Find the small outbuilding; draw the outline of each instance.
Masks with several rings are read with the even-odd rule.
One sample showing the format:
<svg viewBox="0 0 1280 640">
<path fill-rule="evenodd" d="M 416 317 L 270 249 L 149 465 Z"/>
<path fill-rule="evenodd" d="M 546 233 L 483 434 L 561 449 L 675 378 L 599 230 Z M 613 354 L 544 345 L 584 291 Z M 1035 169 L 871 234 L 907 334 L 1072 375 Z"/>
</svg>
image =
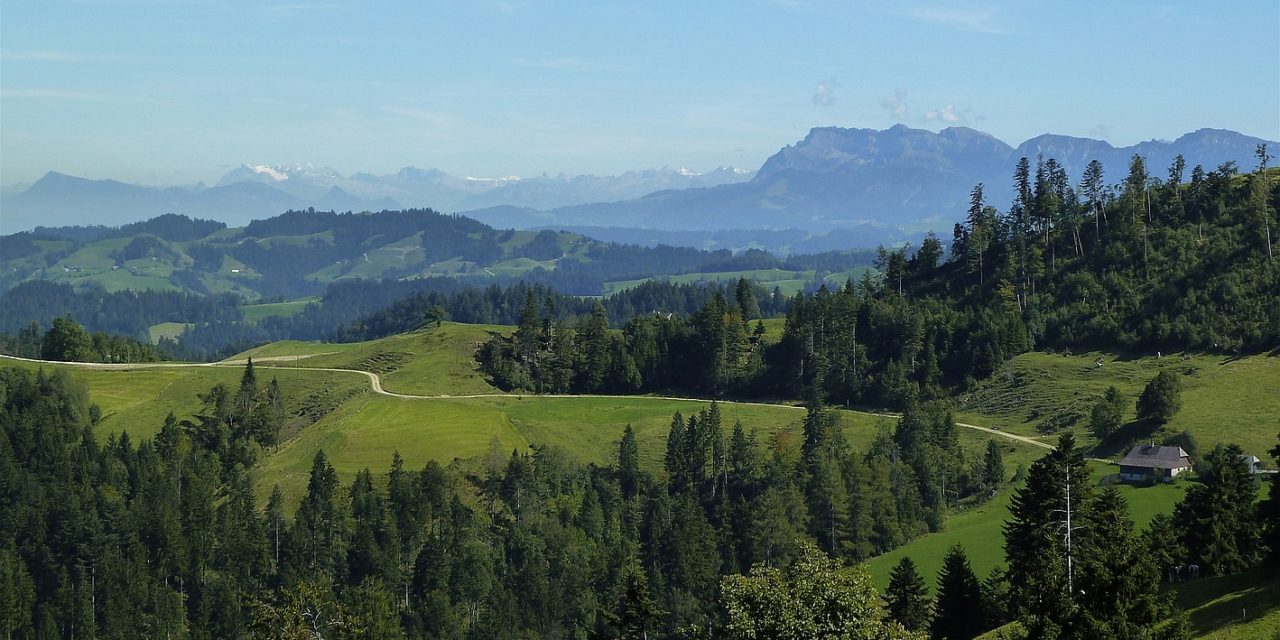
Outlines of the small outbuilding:
<svg viewBox="0 0 1280 640">
<path fill-rule="evenodd" d="M 1255 456 L 1248 454 L 1242 454 L 1241 458 L 1247 467 L 1250 474 L 1256 474 L 1263 473 L 1262 462 L 1260 459 Z"/>
<path fill-rule="evenodd" d="M 1179 446 L 1159 446 L 1150 444 L 1134 446 L 1120 464 L 1120 476 L 1123 481 L 1155 481 L 1172 482 L 1177 475 L 1191 468 L 1190 456 Z"/>
</svg>

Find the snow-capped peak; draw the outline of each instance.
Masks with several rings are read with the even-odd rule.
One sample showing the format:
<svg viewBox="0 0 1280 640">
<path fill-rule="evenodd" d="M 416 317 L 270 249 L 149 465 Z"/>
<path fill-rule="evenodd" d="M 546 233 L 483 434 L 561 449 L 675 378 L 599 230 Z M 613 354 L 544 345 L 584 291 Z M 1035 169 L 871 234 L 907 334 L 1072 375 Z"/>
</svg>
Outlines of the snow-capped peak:
<svg viewBox="0 0 1280 640">
<path fill-rule="evenodd" d="M 701 173 L 693 171 L 687 168 L 682 166 L 678 171 L 678 175 L 690 177 L 702 175 Z"/>
<path fill-rule="evenodd" d="M 287 180 L 289 176 L 287 173 L 267 165 L 246 165 L 250 170 L 257 174 L 266 175 L 278 182 Z"/>
<path fill-rule="evenodd" d="M 485 183 L 500 183 L 517 182 L 522 179 L 518 176 L 513 175 L 511 176 L 492 178 L 466 176 L 465 180 L 470 182 Z"/>
</svg>

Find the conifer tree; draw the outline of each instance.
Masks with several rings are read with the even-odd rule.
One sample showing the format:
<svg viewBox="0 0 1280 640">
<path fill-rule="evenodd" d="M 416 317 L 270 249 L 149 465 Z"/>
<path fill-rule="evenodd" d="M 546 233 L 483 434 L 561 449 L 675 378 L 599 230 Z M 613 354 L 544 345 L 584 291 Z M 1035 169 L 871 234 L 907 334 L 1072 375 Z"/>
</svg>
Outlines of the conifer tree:
<svg viewBox="0 0 1280 640">
<path fill-rule="evenodd" d="M 1256 514 L 1257 483 L 1244 462 L 1244 452 L 1237 444 L 1217 448 L 1205 457 L 1199 483 L 1190 487 L 1185 498 L 1175 509 L 1174 520 L 1181 533 L 1182 541 L 1192 561 L 1202 567 L 1202 571 L 1223 575 L 1248 569 L 1260 557 L 1262 549 Z"/>
<path fill-rule="evenodd" d="M 639 451 L 634 430 L 629 423 L 625 428 L 619 446 L 617 464 L 617 469 L 619 484 L 624 499 L 632 499 L 637 495 L 640 482 Z"/>
<path fill-rule="evenodd" d="M 963 547 L 955 545 L 946 554 L 938 578 L 938 589 L 934 607 L 934 615 L 931 625 L 931 637 L 937 640 L 967 640 L 983 632 L 986 628 L 983 618 L 983 608 L 980 584 L 969 563 Z"/>
<path fill-rule="evenodd" d="M 885 595 L 889 617 L 911 631 L 925 630 L 930 621 L 930 603 L 927 586 L 918 572 L 915 564 L 910 557 L 904 556 L 893 568 Z"/>
<path fill-rule="evenodd" d="M 1076 613 L 1072 584 L 1080 550 L 1078 525 L 1087 522 L 1092 488 L 1089 470 L 1082 452 L 1076 448 L 1073 434 L 1065 433 L 1060 438 L 1055 450 L 1036 461 L 1028 471 L 1025 485 L 1014 492 L 1010 507 L 1010 519 L 1004 524 L 1005 554 L 1008 567 L 1009 599 L 1015 616 L 1022 621 L 1032 635 L 1050 635 L 1069 623 Z"/>
<path fill-rule="evenodd" d="M 993 439 L 989 439 L 984 457 L 982 477 L 985 486 L 993 492 L 1003 485 L 1006 475 L 1002 453 L 998 443 Z"/>
</svg>

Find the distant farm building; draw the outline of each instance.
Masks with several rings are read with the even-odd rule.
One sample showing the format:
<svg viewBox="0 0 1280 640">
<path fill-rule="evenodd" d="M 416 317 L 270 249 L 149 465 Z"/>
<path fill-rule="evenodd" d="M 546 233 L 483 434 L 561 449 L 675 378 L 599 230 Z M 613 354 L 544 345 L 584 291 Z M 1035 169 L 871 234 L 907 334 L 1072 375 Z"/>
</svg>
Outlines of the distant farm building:
<svg viewBox="0 0 1280 640">
<path fill-rule="evenodd" d="M 1181 447 L 1173 446 L 1139 445 L 1133 448 L 1120 464 L 1120 476 L 1123 481 L 1155 481 L 1172 482 L 1175 476 L 1191 468 L 1189 456 Z"/>
<path fill-rule="evenodd" d="M 1258 457 L 1248 454 L 1242 454 L 1241 458 L 1247 467 L 1250 474 L 1268 473 L 1262 466 L 1262 462 Z"/>
</svg>

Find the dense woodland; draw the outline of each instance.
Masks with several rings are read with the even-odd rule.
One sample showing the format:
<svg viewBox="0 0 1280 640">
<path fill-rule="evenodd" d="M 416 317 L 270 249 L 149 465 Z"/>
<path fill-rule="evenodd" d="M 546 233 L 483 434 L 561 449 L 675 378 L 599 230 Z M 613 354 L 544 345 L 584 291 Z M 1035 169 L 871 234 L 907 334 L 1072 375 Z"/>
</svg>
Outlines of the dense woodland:
<svg viewBox="0 0 1280 640">
<path fill-rule="evenodd" d="M 202 408 L 192 421 L 167 420 L 155 439 L 136 442 L 124 434 L 99 444 L 91 433 L 92 405 L 84 387 L 63 374 L 0 368 L 0 628 L 9 638 L 644 638 L 964 638 L 1016 618 L 1037 638 L 1188 638 L 1186 622 L 1158 591 L 1167 567 L 1195 561 L 1209 574 L 1244 570 L 1280 548 L 1280 485 L 1255 506 L 1256 484 L 1233 447 L 1221 448 L 1172 517 L 1160 516 L 1145 531 L 1135 531 L 1119 494 L 1096 488 L 1070 436 L 1028 470 L 1004 531 L 1009 571 L 975 577 L 959 547 L 946 559 L 935 602 L 923 596 L 923 578 L 907 560 L 897 567 L 883 606 L 865 572 L 840 566 L 885 550 L 935 526 L 948 505 L 980 499 L 1008 480 L 994 443 L 982 460 L 964 461 L 946 412 L 923 406 L 884 430 L 867 452 L 853 451 L 828 413 L 811 408 L 798 442 L 778 435 L 762 444 L 736 424 L 727 438 L 715 404 L 689 417 L 673 416 L 663 471 L 655 476 L 640 468 L 635 436 L 628 428 L 609 467 L 583 466 L 554 447 L 534 446 L 532 453 L 493 451 L 481 461 L 408 469 L 396 455 L 386 476 L 365 470 L 344 486 L 322 452 L 315 456 L 305 497 L 288 505 L 277 489 L 263 505 L 254 496 L 249 471 L 263 447 L 275 443 L 282 385 L 259 382 L 250 363 L 237 389 L 219 385 L 197 398 Z M 1084 527 L 1068 549 L 1055 528 L 1067 508 Z"/>
<path fill-rule="evenodd" d="M 1186 183 L 1178 162 L 1163 181 L 1150 176 L 1140 157 L 1135 157 L 1123 184 L 1104 188 L 1102 167 L 1094 162 L 1077 190 L 1066 182 L 1065 171 L 1053 159 L 1019 163 L 1013 177 L 1021 195 L 1006 214 L 984 204 L 982 184 L 974 188 L 967 222 L 956 225 L 949 255 L 937 238 L 929 237 L 916 249 L 881 250 L 877 266 L 884 275 L 790 299 L 784 336 L 778 345 L 763 346 L 751 321 L 760 315 L 759 298 L 748 288 L 713 298 L 689 317 L 636 316 L 613 333 L 598 310 L 571 326 L 539 311 L 535 299 L 527 301 L 514 338 L 494 337 L 477 358 L 499 386 L 536 391 L 575 392 L 675 390 L 712 396 L 767 396 L 903 407 L 917 400 L 937 400 L 991 375 L 1011 356 L 1034 349 L 1071 351 L 1094 348 L 1163 350 L 1258 351 L 1280 343 L 1280 269 L 1269 241 L 1280 193 L 1280 171 L 1240 174 L 1229 164 L 1207 172 L 1197 165 Z"/>
</svg>

